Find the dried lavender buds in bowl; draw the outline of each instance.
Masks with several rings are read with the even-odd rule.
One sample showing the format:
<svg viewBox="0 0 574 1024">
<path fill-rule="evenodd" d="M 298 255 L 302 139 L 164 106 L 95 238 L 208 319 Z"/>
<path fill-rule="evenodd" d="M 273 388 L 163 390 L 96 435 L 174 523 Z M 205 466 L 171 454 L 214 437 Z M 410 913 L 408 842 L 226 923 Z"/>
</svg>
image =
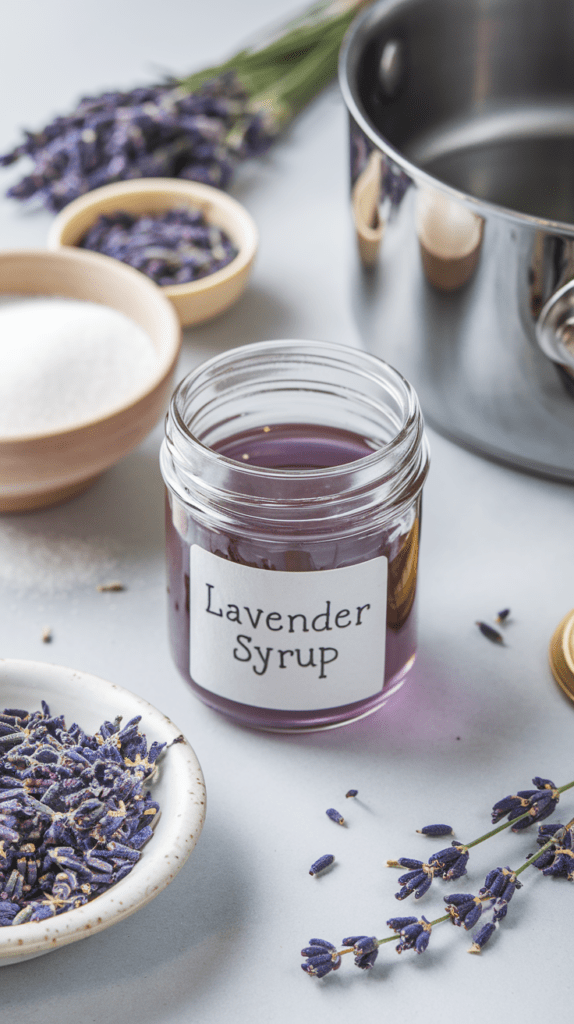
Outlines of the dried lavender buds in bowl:
<svg viewBox="0 0 574 1024">
<path fill-rule="evenodd" d="M 174 305 L 183 325 L 190 326 L 211 319 L 227 309 L 238 299 L 246 286 L 257 248 L 258 236 L 256 227 L 250 215 L 237 201 L 216 188 L 198 183 L 171 179 L 153 178 L 114 183 L 92 191 L 70 203 L 56 217 L 48 238 L 50 248 L 57 249 L 63 246 L 87 247 L 129 263 L 152 278 Z"/>
<path fill-rule="evenodd" d="M 79 246 L 120 260 L 141 271 L 161 286 L 184 284 L 201 279 L 227 266 L 237 256 L 237 250 L 222 229 L 208 223 L 201 210 L 179 208 L 160 213 L 137 216 L 121 209 L 110 215 L 102 214 L 81 240 Z"/>
<path fill-rule="evenodd" d="M 202 774 L 194 753 L 173 724 L 143 699 L 116 685 L 79 672 L 46 663 L 0 660 L 0 707 L 10 709 L 0 715 L 0 751 L 3 761 L 0 784 L 0 876 L 0 965 L 33 957 L 106 928 L 144 906 L 173 879 L 189 855 L 201 831 L 206 806 Z M 29 718 L 23 709 L 42 709 Z"/>
</svg>

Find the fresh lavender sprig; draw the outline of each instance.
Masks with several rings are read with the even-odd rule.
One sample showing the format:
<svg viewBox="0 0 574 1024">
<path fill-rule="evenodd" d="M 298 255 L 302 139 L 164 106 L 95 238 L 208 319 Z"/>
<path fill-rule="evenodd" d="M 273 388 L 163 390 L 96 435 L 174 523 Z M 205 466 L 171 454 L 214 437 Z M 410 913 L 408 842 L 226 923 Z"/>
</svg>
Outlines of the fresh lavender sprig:
<svg viewBox="0 0 574 1024">
<path fill-rule="evenodd" d="M 470 849 L 509 827 L 517 833 L 530 825 L 544 819 L 552 813 L 559 802 L 560 794 L 574 786 L 574 781 L 558 788 L 551 780 L 535 776 L 532 781 L 537 789 L 520 791 L 516 795 L 508 796 L 497 802 L 492 809 L 492 821 L 497 822 L 506 815 L 507 821 L 465 845 L 454 840 L 451 846 L 432 854 L 426 862 L 419 859 L 404 857 L 387 861 L 387 867 L 408 867 L 410 871 L 398 878 L 401 888 L 395 895 L 400 901 L 414 893 L 415 899 L 420 899 L 429 889 L 435 877 L 454 880 L 466 874 Z M 430 825 L 418 831 L 431 836 L 444 834 L 443 829 L 451 828 L 445 825 Z"/>
<path fill-rule="evenodd" d="M 182 79 L 172 78 L 151 86 L 84 97 L 72 113 L 56 117 L 39 132 L 24 131 L 24 140 L 0 158 L 0 166 L 8 166 L 27 156 L 34 163 L 33 170 L 8 190 L 8 195 L 21 201 L 34 198 L 51 211 L 58 211 L 77 196 L 110 182 L 147 177 L 178 177 L 227 188 L 237 163 L 264 152 L 299 112 L 334 77 L 341 40 L 354 15 L 368 0 L 321 0 L 265 43 L 243 49 L 227 61 Z"/>
<path fill-rule="evenodd" d="M 522 885 L 518 878 L 528 867 L 534 866 L 544 875 L 574 880 L 574 817 L 566 825 L 555 823 L 539 826 L 537 842 L 541 849 L 527 859 L 519 868 L 495 867 L 488 872 L 483 885 L 476 894 L 472 892 L 452 893 L 444 897 L 448 912 L 432 921 L 423 916 L 393 917 L 386 924 L 396 934 L 382 938 L 365 935 L 355 935 L 342 939 L 341 949 L 323 939 L 313 939 L 301 952 L 306 961 L 301 967 L 308 975 L 323 977 L 340 967 L 342 955 L 354 953 L 354 964 L 363 970 L 372 968 L 378 956 L 380 946 L 398 939 L 396 951 L 413 950 L 419 954 L 427 949 L 433 927 L 448 921 L 470 932 L 481 922 L 468 952 L 479 954 L 507 915 L 510 902 Z M 415 898 L 427 891 L 435 873 L 447 879 L 456 861 L 446 855 L 453 849 L 456 859 L 467 858 L 469 849 L 521 819 L 527 819 L 529 825 L 540 812 L 539 801 L 530 801 L 530 795 L 547 792 L 555 807 L 561 794 L 574 786 L 574 781 L 558 788 L 551 780 L 535 777 L 532 781 L 537 788 L 526 798 L 529 802 L 527 810 L 465 846 L 454 841 L 452 847 L 431 856 L 429 864 L 408 858 L 387 862 L 393 866 L 405 866 L 412 870 L 399 880 L 409 892 L 415 891 Z M 426 834 L 432 835 L 447 826 L 426 826 Z M 489 921 L 483 921 L 484 911 L 492 913 Z M 500 802 L 495 806 L 494 814 L 500 810 Z M 542 801 L 542 817 L 546 804 Z"/>
<path fill-rule="evenodd" d="M 306 959 L 301 968 L 311 976 L 322 977 L 341 966 L 341 957 L 348 953 L 354 953 L 354 965 L 364 970 L 372 968 L 378 956 L 380 946 L 399 939 L 395 948 L 398 954 L 411 949 L 421 955 L 428 947 L 433 927 L 448 921 L 469 931 L 477 925 L 484 910 L 493 910 L 492 920 L 484 923 L 475 935 L 469 953 L 479 953 L 494 934 L 499 924 L 506 916 L 510 901 L 521 884 L 517 877 L 531 865 L 540 866 L 545 854 L 550 851 L 555 859 L 562 855 L 562 847 L 557 846 L 568 836 L 566 850 L 571 851 L 574 838 L 574 818 L 565 826 L 560 825 L 552 832 L 541 850 L 516 869 L 496 867 L 487 874 L 484 885 L 476 895 L 472 893 L 454 893 L 444 897 L 449 912 L 431 921 L 413 916 L 397 917 L 387 920 L 387 926 L 396 934 L 382 938 L 363 935 L 346 937 L 341 943 L 342 949 L 325 940 L 311 939 L 308 946 L 300 951 Z M 544 866 L 542 874 L 549 874 Z"/>
</svg>

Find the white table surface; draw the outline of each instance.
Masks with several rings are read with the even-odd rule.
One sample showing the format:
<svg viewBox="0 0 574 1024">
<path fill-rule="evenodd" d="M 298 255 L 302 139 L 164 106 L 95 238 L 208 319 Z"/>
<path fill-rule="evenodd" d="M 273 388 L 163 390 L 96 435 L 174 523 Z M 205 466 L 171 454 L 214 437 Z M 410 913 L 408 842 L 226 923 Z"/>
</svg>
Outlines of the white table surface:
<svg viewBox="0 0 574 1024">
<path fill-rule="evenodd" d="M 312 935 L 336 941 L 352 933 L 385 935 L 387 917 L 415 913 L 439 916 L 444 889 L 440 880 L 419 904 L 395 902 L 397 872 L 385 868 L 387 857 L 425 856 L 449 842 L 416 836 L 415 829 L 435 820 L 452 822 L 467 841 L 487 830 L 491 803 L 542 774 L 563 785 L 574 777 L 572 750 L 574 708 L 552 680 L 547 661 L 548 641 L 558 621 L 574 604 L 573 489 L 488 463 L 431 434 L 432 466 L 426 489 L 420 580 L 419 657 L 406 685 L 385 709 L 358 724 L 316 735 L 284 736 L 241 729 L 202 705 L 184 685 L 170 659 L 167 643 L 162 511 L 163 489 L 157 463 L 162 427 L 83 496 L 50 511 L 0 519 L 0 650 L 4 657 L 51 661 L 89 671 L 138 692 L 170 716 L 187 735 L 203 766 L 209 796 L 204 833 L 186 866 L 166 891 L 129 920 L 97 936 L 1 972 L 0 1019 L 26 1024 L 207 1022 L 211 1024 L 369 1019 L 479 1022 L 512 1013 L 524 1022 L 570 1016 L 573 991 L 571 959 L 572 884 L 528 872 L 502 927 L 480 958 L 466 956 L 470 937 L 448 924 L 437 930 L 425 955 L 397 955 L 388 944 L 370 974 L 348 963 L 321 982 L 301 972 L 299 951 Z M 320 338 L 360 345 L 351 314 L 346 114 L 333 85 L 265 158 L 243 169 L 232 191 L 251 211 L 262 233 L 259 256 L 248 293 L 232 311 L 206 327 L 186 332 L 178 375 L 229 346 L 267 338 Z M 79 94 L 155 80 L 165 70 L 185 72 L 223 58 L 272 19 L 298 11 L 292 0 L 215 0 L 209 5 L 193 0 L 103 0 L 87 6 L 69 0 L 30 0 L 4 8 L 1 74 L 0 150 L 18 141 L 20 126 L 39 127 L 55 113 L 68 111 Z M 519 865 L 534 848 L 534 836 L 505 833 L 473 852 L 468 878 L 453 888 L 476 892 L 490 866 Z M 43 246 L 52 217 L 0 199 L 1 247 Z M 488 643 L 474 625 L 506 605 L 512 608 L 505 649 Z M 336 852 L 337 866 L 322 878 L 309 878 L 308 865 L 323 852 Z M 97 594 L 94 584 L 119 577 L 129 589 L 119 594 Z M 348 827 L 339 829 L 323 813 L 333 805 L 347 815 Z M 562 821 L 574 816 L 574 797 L 564 794 Z M 18 172 L 0 171 L 1 196 Z M 45 624 L 54 630 L 51 647 L 40 642 Z M 359 800 L 344 800 L 349 787 L 359 789 Z"/>
</svg>

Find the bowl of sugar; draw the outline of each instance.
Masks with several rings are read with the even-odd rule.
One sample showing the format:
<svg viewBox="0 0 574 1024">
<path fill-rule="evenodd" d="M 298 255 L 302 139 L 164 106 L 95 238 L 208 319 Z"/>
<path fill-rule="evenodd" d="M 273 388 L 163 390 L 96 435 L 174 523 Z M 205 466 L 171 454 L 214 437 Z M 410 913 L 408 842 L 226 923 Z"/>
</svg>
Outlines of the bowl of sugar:
<svg viewBox="0 0 574 1024">
<path fill-rule="evenodd" d="M 86 489 L 107 469 L 135 448 L 155 425 L 167 406 L 181 343 L 181 329 L 173 307 L 159 288 L 136 270 L 106 256 L 70 248 L 54 252 L 31 250 L 0 252 L 0 506 L 0 512 L 28 511 L 63 501 Z"/>
</svg>

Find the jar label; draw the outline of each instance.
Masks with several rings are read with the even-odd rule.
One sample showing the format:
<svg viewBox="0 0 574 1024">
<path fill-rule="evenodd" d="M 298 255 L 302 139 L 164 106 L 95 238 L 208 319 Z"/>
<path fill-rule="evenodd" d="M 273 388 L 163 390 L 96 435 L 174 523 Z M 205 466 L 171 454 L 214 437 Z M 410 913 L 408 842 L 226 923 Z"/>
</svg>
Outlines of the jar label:
<svg viewBox="0 0 574 1024">
<path fill-rule="evenodd" d="M 190 548 L 190 674 L 195 683 L 214 694 L 248 705 L 276 710 L 305 711 L 337 707 L 368 698 L 382 690 L 384 678 L 388 563 L 384 556 L 339 569 L 295 572 L 267 570 L 237 564 L 194 545 Z"/>
</svg>

